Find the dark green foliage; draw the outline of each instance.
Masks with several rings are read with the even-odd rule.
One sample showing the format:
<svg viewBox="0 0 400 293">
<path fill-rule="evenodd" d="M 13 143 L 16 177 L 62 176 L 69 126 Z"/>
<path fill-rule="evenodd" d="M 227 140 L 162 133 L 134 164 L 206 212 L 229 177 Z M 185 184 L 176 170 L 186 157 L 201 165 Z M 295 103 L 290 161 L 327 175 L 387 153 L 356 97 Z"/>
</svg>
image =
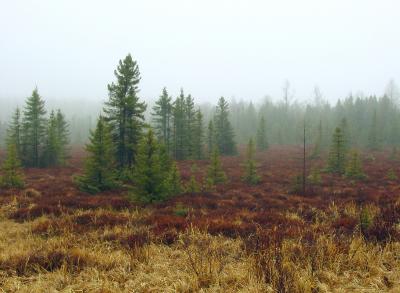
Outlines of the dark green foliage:
<svg viewBox="0 0 400 293">
<path fill-rule="evenodd" d="M 61 165 L 65 165 L 67 160 L 69 156 L 68 153 L 69 151 L 68 146 L 70 141 L 69 136 L 70 135 L 69 131 L 69 127 L 68 123 L 67 123 L 64 115 L 61 111 L 60 108 L 57 112 L 56 116 L 57 134 L 57 138 L 59 146 L 58 160 L 58 164 Z"/>
<path fill-rule="evenodd" d="M 21 113 L 19 108 L 17 108 L 14 113 L 12 120 L 7 130 L 7 138 L 6 140 L 7 144 L 14 144 L 16 148 L 17 154 L 20 159 L 21 155 L 21 140 L 22 130 Z"/>
<path fill-rule="evenodd" d="M 97 123 L 96 129 L 90 133 L 89 144 L 86 145 L 86 150 L 88 154 L 85 163 L 84 174 L 81 176 L 76 176 L 75 181 L 79 188 L 83 191 L 90 193 L 96 193 L 102 191 L 113 189 L 119 186 L 116 179 L 115 168 L 115 154 L 110 130 L 108 125 L 104 118 L 100 116 Z"/>
<path fill-rule="evenodd" d="M 146 104 L 139 101 L 138 92 L 139 92 L 138 85 L 140 81 L 140 74 L 137 62 L 133 60 L 130 54 L 123 60 L 120 60 L 117 68 L 114 72 L 117 81 L 108 85 L 109 99 L 105 105 L 104 111 L 106 114 L 106 119 L 109 123 L 115 148 L 115 156 L 118 167 L 121 172 L 126 168 L 131 168 L 134 163 L 138 145 L 144 124 L 144 113 L 146 109 Z"/>
<path fill-rule="evenodd" d="M 169 155 L 172 142 L 171 136 L 172 136 L 171 130 L 172 120 L 172 113 L 173 107 L 171 102 L 171 98 L 168 94 L 167 89 L 164 87 L 161 95 L 155 103 L 152 114 L 153 118 L 154 126 L 157 136 L 160 142 L 166 146 L 167 152 Z"/>
<path fill-rule="evenodd" d="M 191 193 L 196 193 L 200 192 L 200 186 L 196 179 L 195 175 L 197 172 L 197 167 L 196 165 L 192 165 L 191 170 L 191 176 L 189 182 L 186 187 L 186 192 Z"/>
<path fill-rule="evenodd" d="M 186 116 L 185 111 L 186 107 L 185 104 L 186 102 L 183 90 L 181 89 L 180 96 L 175 99 L 173 106 L 173 145 L 174 155 L 175 159 L 180 160 L 187 158 L 188 152 L 188 137 L 187 135 L 188 131 L 186 127 L 187 126 L 186 121 Z"/>
<path fill-rule="evenodd" d="M 52 111 L 49 118 L 46 132 L 44 148 L 42 159 L 42 166 L 46 167 L 53 166 L 57 166 L 59 163 L 60 154 L 61 146 L 61 141 L 59 141 L 58 130 L 57 119 L 53 111 Z"/>
<path fill-rule="evenodd" d="M 343 174 L 345 172 L 346 156 L 345 142 L 340 128 L 338 127 L 337 127 L 332 137 L 332 142 L 329 154 L 327 171 L 333 173 Z"/>
<path fill-rule="evenodd" d="M 193 144 L 193 149 L 192 158 L 195 159 L 199 160 L 203 158 L 204 158 L 204 137 L 203 120 L 203 116 L 200 110 L 201 109 L 198 109 L 195 114 L 193 129 L 193 140 L 192 138 Z"/>
<path fill-rule="evenodd" d="M 23 156 L 21 158 L 24 166 L 35 167 L 40 167 L 40 159 L 42 155 L 43 149 L 43 144 L 45 140 L 46 128 L 46 120 L 44 115 L 46 115 L 45 104 L 38 92 L 37 88 L 35 88 L 31 96 L 27 98 L 26 105 L 24 111 L 23 125 L 22 138 L 22 152 Z"/>
<path fill-rule="evenodd" d="M 164 200 L 168 195 L 168 187 L 165 180 L 165 173 L 160 161 L 160 147 L 151 129 L 144 135 L 144 136 L 139 143 L 137 157 L 133 175 L 135 190 L 133 197 L 136 200 L 147 203 L 156 202 Z"/>
<path fill-rule="evenodd" d="M 369 132 L 368 139 L 368 148 L 371 150 L 379 150 L 380 148 L 378 136 L 378 135 L 377 114 L 375 109 L 372 118 L 372 120 Z"/>
<path fill-rule="evenodd" d="M 166 188 L 168 192 L 167 192 L 169 196 L 173 196 L 178 195 L 182 193 L 182 187 L 181 176 L 177 165 L 176 162 L 173 162 L 166 179 Z"/>
<path fill-rule="evenodd" d="M 207 184 L 209 187 L 214 186 L 221 183 L 225 183 L 227 180 L 225 173 L 222 168 L 219 156 L 219 151 L 215 148 L 212 153 L 211 158 L 210 165 L 208 166 L 207 173 Z"/>
<path fill-rule="evenodd" d="M 262 151 L 268 149 L 269 146 L 267 138 L 266 129 L 265 120 L 263 116 L 261 116 L 261 117 L 257 131 L 256 144 L 257 142 L 257 149 Z"/>
<path fill-rule="evenodd" d="M 345 151 L 347 152 L 350 148 L 352 143 L 351 140 L 351 136 L 348 124 L 346 118 L 343 118 L 340 123 L 340 127 L 343 139 L 343 143 Z"/>
<path fill-rule="evenodd" d="M 0 178 L 0 187 L 5 188 L 23 188 L 24 184 L 23 176 L 20 168 L 21 164 L 18 157 L 16 145 L 12 143 L 8 143 L 7 148 L 7 157 L 2 166 L 2 171 L 3 175 Z"/>
<path fill-rule="evenodd" d="M 207 132 L 207 148 L 209 157 L 211 157 L 212 153 L 212 150 L 217 147 L 216 142 L 216 134 L 213 121 L 211 120 L 210 120 L 208 125 Z"/>
<path fill-rule="evenodd" d="M 250 139 L 247 148 L 246 152 L 245 173 L 243 179 L 247 184 L 254 185 L 259 183 L 260 181 L 260 176 L 258 176 L 254 159 L 255 148 L 254 146 L 253 139 Z"/>
<path fill-rule="evenodd" d="M 233 129 L 229 120 L 229 106 L 227 101 L 222 96 L 218 102 L 214 119 L 214 124 L 216 136 L 216 141 L 218 148 L 219 152 L 224 155 L 233 155 L 237 153 L 236 144 L 234 140 L 234 134 Z"/>
<path fill-rule="evenodd" d="M 353 150 L 350 155 L 346 169 L 345 174 L 346 177 L 353 179 L 363 179 L 367 176 L 363 173 L 361 159 L 358 152 L 355 150 Z"/>
</svg>

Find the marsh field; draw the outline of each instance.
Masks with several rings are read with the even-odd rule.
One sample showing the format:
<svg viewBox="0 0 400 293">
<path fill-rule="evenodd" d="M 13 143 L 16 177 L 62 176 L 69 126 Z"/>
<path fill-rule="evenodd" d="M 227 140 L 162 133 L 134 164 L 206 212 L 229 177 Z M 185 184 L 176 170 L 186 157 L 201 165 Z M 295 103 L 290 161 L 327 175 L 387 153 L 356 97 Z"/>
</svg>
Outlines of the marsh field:
<svg viewBox="0 0 400 293">
<path fill-rule="evenodd" d="M 257 152 L 255 157 L 261 182 L 251 187 L 242 181 L 243 148 L 237 157 L 221 157 L 222 165 L 229 179 L 227 183 L 207 192 L 184 193 L 160 203 L 136 204 L 129 200 L 123 187 L 118 190 L 89 195 L 78 190 L 72 180 L 72 175 L 81 172 L 84 150 L 74 149 L 66 167 L 41 169 L 29 168 L 24 170 L 26 186 L 22 189 L 2 190 L 0 196 L 0 292 L 400 292 L 400 184 L 396 178 L 400 173 L 400 158 L 394 157 L 390 150 L 375 152 L 361 152 L 367 177 L 360 181 L 322 172 L 318 182 L 307 183 L 307 193 L 297 192 L 293 179 L 302 169 L 303 148 L 294 146 L 271 146 L 267 151 Z M 193 162 L 198 166 L 195 173 L 196 179 L 201 183 L 208 160 L 178 162 L 184 184 L 189 181 Z M 327 164 L 323 158 L 307 160 L 307 169 L 322 168 Z"/>
</svg>

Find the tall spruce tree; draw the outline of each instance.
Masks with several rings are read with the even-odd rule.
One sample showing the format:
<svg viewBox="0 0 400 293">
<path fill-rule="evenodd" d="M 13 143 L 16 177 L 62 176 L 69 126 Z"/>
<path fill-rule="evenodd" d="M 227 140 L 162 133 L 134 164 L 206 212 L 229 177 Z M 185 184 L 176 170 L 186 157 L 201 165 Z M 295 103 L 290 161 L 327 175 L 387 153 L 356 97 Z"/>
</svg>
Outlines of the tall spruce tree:
<svg viewBox="0 0 400 293">
<path fill-rule="evenodd" d="M 5 188 L 22 188 L 24 185 L 24 181 L 23 176 L 21 170 L 21 164 L 17 152 L 16 144 L 8 141 L 7 148 L 7 157 L 3 164 L 1 169 L 3 174 L 0 178 L 0 187 Z"/>
<path fill-rule="evenodd" d="M 229 106 L 227 101 L 222 96 L 218 102 L 214 119 L 214 125 L 216 133 L 216 139 L 218 148 L 220 153 L 224 155 L 233 155 L 237 153 L 236 146 L 234 139 L 234 134 L 233 129 L 229 120 Z"/>
<path fill-rule="evenodd" d="M 200 109 L 198 109 L 195 114 L 192 139 L 193 151 L 192 158 L 199 160 L 203 158 L 204 156 L 204 137 L 203 120 L 203 116 Z"/>
<path fill-rule="evenodd" d="M 56 134 L 59 146 L 58 163 L 61 165 L 65 165 L 68 158 L 68 151 L 69 151 L 68 147 L 70 140 L 69 135 L 70 137 L 69 126 L 64 115 L 59 108 L 57 111 L 56 118 L 56 122 L 57 134 Z"/>
<path fill-rule="evenodd" d="M 57 119 L 54 112 L 55 111 L 51 111 L 47 127 L 45 139 L 43 155 L 41 159 L 41 165 L 44 167 L 50 167 L 57 166 L 59 163 L 61 144 L 59 140 L 58 135 Z"/>
<path fill-rule="evenodd" d="M 243 180 L 247 183 L 251 185 L 254 185 L 259 183 L 260 182 L 260 178 L 257 173 L 256 166 L 254 158 L 255 150 L 254 144 L 252 138 L 250 138 L 248 144 L 246 152 L 245 173 L 243 177 Z"/>
<path fill-rule="evenodd" d="M 180 160 L 184 160 L 187 156 L 187 130 L 185 120 L 186 117 L 185 112 L 185 98 L 184 93 L 182 88 L 180 94 L 176 99 L 173 104 L 173 145 L 174 155 L 175 159 Z"/>
<path fill-rule="evenodd" d="M 194 106 L 194 101 L 193 97 L 189 94 L 185 99 L 185 135 L 185 142 L 187 154 L 186 155 L 187 158 L 193 158 L 194 152 L 194 133 L 196 113 Z"/>
<path fill-rule="evenodd" d="M 172 143 L 171 139 L 172 109 L 171 97 L 169 96 L 166 88 L 164 87 L 161 95 L 155 103 L 152 114 L 153 118 L 154 126 L 159 141 L 165 145 L 168 154 L 170 153 L 171 143 Z"/>
<path fill-rule="evenodd" d="M 96 193 L 102 191 L 109 190 L 118 187 L 118 183 L 116 179 L 115 168 L 115 153 L 111 133 L 108 125 L 104 118 L 100 116 L 95 130 L 90 132 L 89 142 L 86 146 L 86 150 L 88 154 L 85 162 L 84 173 L 82 176 L 76 176 L 75 181 L 79 188 L 83 191 L 90 193 Z"/>
<path fill-rule="evenodd" d="M 133 60 L 129 53 L 124 60 L 120 60 L 117 68 L 114 72 L 117 81 L 108 85 L 109 99 L 105 104 L 104 111 L 106 115 L 106 119 L 110 124 L 113 141 L 116 147 L 115 149 L 116 153 L 115 157 L 120 171 L 124 171 L 124 169 L 133 167 L 137 150 L 137 146 L 141 137 L 144 124 L 144 113 L 146 109 L 146 104 L 139 101 L 138 93 L 139 91 L 138 85 L 140 81 L 140 74 L 137 62 Z"/>
<path fill-rule="evenodd" d="M 168 196 L 168 187 L 164 178 L 166 175 L 160 162 L 160 152 L 159 145 L 151 129 L 143 136 L 140 142 L 138 148 L 137 158 L 134 170 L 133 178 L 135 187 L 135 191 L 133 195 L 133 198 L 140 201 L 148 203 L 162 201 Z"/>
<path fill-rule="evenodd" d="M 45 116 L 46 112 L 45 107 L 45 103 L 40 96 L 36 87 L 33 91 L 31 96 L 27 98 L 25 107 L 24 112 L 23 124 L 22 139 L 22 161 L 24 166 L 35 167 L 40 167 L 40 160 L 43 150 L 43 144 L 45 140 L 46 128 L 46 120 Z"/>
<path fill-rule="evenodd" d="M 216 141 L 216 136 L 215 129 L 214 125 L 213 120 L 210 120 L 208 124 L 207 131 L 207 148 L 209 157 L 211 157 L 212 153 L 212 151 L 215 149 L 213 148 L 217 148 Z"/>
<path fill-rule="evenodd" d="M 257 149 L 262 151 L 268 149 L 268 147 L 269 147 L 267 138 L 265 121 L 264 116 L 261 116 L 259 123 L 259 125 L 257 131 L 256 141 L 257 145 Z"/>
<path fill-rule="evenodd" d="M 345 143 L 341 129 L 337 127 L 332 137 L 332 142 L 329 154 L 327 171 L 333 173 L 343 174 L 345 170 L 346 158 L 346 152 Z"/>
<path fill-rule="evenodd" d="M 21 113 L 19 108 L 16 108 L 16 109 L 12 118 L 12 120 L 7 130 L 7 136 L 6 143 L 9 144 L 14 144 L 16 148 L 18 158 L 21 158 L 21 140 L 22 130 Z"/>
</svg>

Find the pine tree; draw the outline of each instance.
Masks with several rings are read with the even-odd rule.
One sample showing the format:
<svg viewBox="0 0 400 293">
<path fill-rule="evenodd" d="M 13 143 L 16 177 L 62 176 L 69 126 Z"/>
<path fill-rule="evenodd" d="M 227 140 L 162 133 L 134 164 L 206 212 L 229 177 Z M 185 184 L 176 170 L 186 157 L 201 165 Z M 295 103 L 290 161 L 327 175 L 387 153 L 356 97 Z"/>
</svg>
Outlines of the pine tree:
<svg viewBox="0 0 400 293">
<path fill-rule="evenodd" d="M 207 148 L 209 157 L 211 157 L 212 153 L 212 151 L 215 149 L 213 148 L 217 148 L 216 141 L 216 136 L 213 120 L 210 120 L 208 125 L 207 132 Z"/>
<path fill-rule="evenodd" d="M 350 155 L 347 166 L 345 172 L 345 176 L 349 178 L 356 179 L 363 179 L 366 177 L 362 169 L 362 163 L 359 154 L 356 150 L 353 150 Z"/>
<path fill-rule="evenodd" d="M 61 165 L 65 165 L 68 158 L 68 153 L 69 151 L 68 146 L 70 141 L 69 137 L 70 135 L 69 130 L 69 126 L 65 119 L 65 117 L 59 108 L 56 115 L 57 134 L 57 138 L 59 146 L 58 163 Z"/>
<path fill-rule="evenodd" d="M 371 150 L 377 150 L 379 149 L 378 132 L 377 118 L 376 109 L 373 114 L 372 121 L 369 132 L 368 139 L 368 148 Z"/>
<path fill-rule="evenodd" d="M 163 172 L 167 175 L 169 173 L 173 163 L 171 158 L 167 150 L 167 148 L 165 144 L 161 143 L 159 143 L 159 155 L 161 167 Z"/>
<path fill-rule="evenodd" d="M 230 122 L 228 117 L 229 115 L 229 106 L 227 101 L 222 96 L 219 100 L 216 110 L 216 113 L 214 119 L 216 135 L 216 140 L 218 148 L 220 153 L 224 155 L 233 155 L 237 153 L 236 146 L 234 139 L 233 129 Z"/>
<path fill-rule="evenodd" d="M 134 170 L 133 180 L 134 178 L 135 190 L 134 199 L 148 203 L 160 201 L 166 198 L 168 194 L 168 186 L 166 186 L 164 178 L 165 174 L 162 169 L 163 169 L 160 162 L 159 145 L 155 138 L 152 130 L 150 129 L 144 136 L 140 142 L 138 148 L 137 158 Z"/>
<path fill-rule="evenodd" d="M 90 132 L 89 144 L 86 145 L 86 151 L 89 152 L 85 162 L 84 173 L 82 176 L 76 176 L 75 181 L 79 188 L 83 191 L 90 193 L 96 193 L 102 191 L 113 189 L 119 186 L 116 179 L 115 168 L 115 164 L 113 144 L 110 130 L 108 125 L 104 118 L 100 116 L 95 130 Z"/>
<path fill-rule="evenodd" d="M 198 193 L 200 190 L 200 186 L 196 179 L 195 173 L 197 172 L 197 167 L 196 165 L 192 165 L 191 170 L 191 176 L 188 184 L 186 187 L 186 192 L 191 193 L 191 194 Z"/>
<path fill-rule="evenodd" d="M 167 89 L 164 87 L 161 95 L 154 105 L 152 114 L 153 118 L 153 122 L 155 123 L 155 128 L 159 141 L 165 145 L 167 150 L 168 155 L 170 153 L 171 143 L 172 143 L 171 138 L 172 111 L 172 107 L 171 98 L 168 94 Z"/>
<path fill-rule="evenodd" d="M 24 112 L 23 124 L 22 139 L 22 161 L 24 166 L 35 167 L 39 167 L 40 163 L 40 159 L 42 154 L 43 148 L 43 144 L 45 140 L 46 128 L 46 120 L 44 115 L 46 114 L 45 106 L 44 102 L 40 96 L 36 87 L 31 96 L 27 98 L 26 104 Z"/>
<path fill-rule="evenodd" d="M 199 160 L 203 158 L 204 156 L 204 139 L 203 120 L 203 116 L 199 108 L 196 112 L 195 117 L 195 122 L 193 128 L 193 158 Z"/>
<path fill-rule="evenodd" d="M 185 119 L 185 98 L 184 93 L 182 88 L 181 92 L 179 97 L 177 97 L 173 104 L 173 142 L 174 158 L 178 160 L 184 160 L 187 156 L 187 135 Z"/>
<path fill-rule="evenodd" d="M 339 127 L 340 127 L 343 139 L 343 142 L 344 148 L 346 152 L 350 149 L 351 143 L 351 137 L 348 125 L 347 120 L 346 118 L 342 118 L 341 122 Z"/>
<path fill-rule="evenodd" d="M 194 108 L 194 100 L 190 94 L 185 98 L 185 131 L 185 140 L 186 154 L 186 158 L 193 158 L 194 154 L 194 130 L 195 126 L 196 112 Z"/>
<path fill-rule="evenodd" d="M 41 160 L 42 162 L 41 166 L 48 167 L 57 166 L 59 163 L 60 151 L 61 147 L 58 135 L 58 129 L 57 120 L 53 110 L 49 116 L 44 147 L 43 155 Z"/>
<path fill-rule="evenodd" d="M 332 139 L 332 143 L 329 154 L 327 170 L 332 173 L 336 173 L 343 174 L 345 170 L 346 156 L 346 152 L 343 135 L 340 128 L 338 127 L 337 127 L 333 135 Z"/>
<path fill-rule="evenodd" d="M 268 144 L 266 132 L 265 118 L 262 116 L 261 117 L 257 131 L 256 141 L 257 145 L 257 149 L 261 151 L 268 149 L 269 145 Z"/>
<path fill-rule="evenodd" d="M 223 171 L 219 157 L 219 153 L 217 148 L 214 148 L 213 152 L 212 153 L 210 165 L 208 166 L 207 175 L 207 180 L 208 184 L 213 186 L 214 185 L 221 183 L 227 182 L 227 178 L 224 171 Z"/>
<path fill-rule="evenodd" d="M 173 196 L 178 195 L 182 193 L 182 187 L 181 176 L 177 165 L 176 162 L 173 162 L 166 180 L 166 189 L 168 190 L 168 194 L 169 196 Z"/>
<path fill-rule="evenodd" d="M 130 54 L 124 60 L 120 60 L 117 68 L 114 72 L 116 79 L 116 83 L 108 84 L 109 98 L 105 105 L 104 111 L 106 114 L 106 119 L 110 125 L 113 141 L 116 146 L 116 161 L 121 172 L 126 168 L 131 168 L 134 163 L 138 145 L 144 125 L 144 113 L 146 109 L 146 104 L 139 101 L 138 92 L 139 92 L 138 85 L 140 81 L 140 74 L 137 62 L 133 60 Z"/>
<path fill-rule="evenodd" d="M 7 138 L 6 140 L 7 144 L 14 144 L 16 148 L 18 158 L 21 158 L 21 140 L 22 130 L 21 117 L 21 113 L 19 108 L 17 108 L 14 113 L 13 118 L 12 116 L 12 121 L 7 130 Z"/>
<path fill-rule="evenodd" d="M 2 170 L 3 174 L 0 178 L 0 187 L 5 188 L 23 188 L 24 184 L 23 176 L 20 168 L 21 164 L 17 153 L 17 149 L 15 143 L 8 142 L 7 147 L 7 157 L 2 166 Z"/>
<path fill-rule="evenodd" d="M 243 180 L 247 183 L 251 185 L 254 185 L 259 183 L 260 182 L 260 178 L 257 174 L 256 165 L 254 159 L 255 149 L 254 145 L 253 140 L 251 137 L 248 143 L 246 154 L 245 173 Z"/>
</svg>

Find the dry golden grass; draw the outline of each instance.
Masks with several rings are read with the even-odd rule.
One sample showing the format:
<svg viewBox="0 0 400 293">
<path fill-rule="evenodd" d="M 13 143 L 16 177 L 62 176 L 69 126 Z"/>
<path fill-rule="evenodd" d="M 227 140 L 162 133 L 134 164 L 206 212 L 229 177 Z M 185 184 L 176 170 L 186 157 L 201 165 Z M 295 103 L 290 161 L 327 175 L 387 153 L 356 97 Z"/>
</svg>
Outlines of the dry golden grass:
<svg viewBox="0 0 400 293">
<path fill-rule="evenodd" d="M 317 235 L 309 242 L 298 239 L 284 239 L 278 243 L 273 241 L 258 250 L 251 250 L 252 239 L 230 239 L 220 236 L 212 236 L 192 228 L 180 234 L 176 242 L 168 246 L 149 236 L 148 240 L 128 246 L 121 240 L 131 235 L 133 231 L 139 232 L 148 229 L 141 220 L 150 210 L 130 212 L 126 211 L 112 212 L 99 209 L 91 212 L 78 210 L 74 214 L 64 215 L 56 219 L 43 216 L 33 221 L 21 223 L 6 219 L 6 209 L 3 205 L 0 223 L 0 292 L 400 292 L 400 242 L 391 242 L 384 244 L 368 243 L 356 234 L 340 243 L 333 236 L 324 234 Z M 82 233 L 67 224 L 78 218 L 89 219 L 94 228 Z M 126 219 L 126 223 L 109 226 L 98 226 L 101 219 L 111 214 Z M 52 231 L 44 232 L 40 229 L 47 221 L 54 223 L 62 223 L 63 228 L 58 230 L 56 226 L 44 226 Z M 345 213 L 354 215 L 358 209 L 350 203 L 346 208 Z M 286 213 L 286 217 L 302 221 L 301 217 L 294 213 Z M 337 212 L 337 208 L 333 204 L 329 210 L 334 216 Z M 327 220 L 327 216 L 322 213 L 319 218 Z M 16 201 L 7 206 L 11 210 Z M 314 226 L 323 225 L 323 222 L 317 222 Z"/>
</svg>

